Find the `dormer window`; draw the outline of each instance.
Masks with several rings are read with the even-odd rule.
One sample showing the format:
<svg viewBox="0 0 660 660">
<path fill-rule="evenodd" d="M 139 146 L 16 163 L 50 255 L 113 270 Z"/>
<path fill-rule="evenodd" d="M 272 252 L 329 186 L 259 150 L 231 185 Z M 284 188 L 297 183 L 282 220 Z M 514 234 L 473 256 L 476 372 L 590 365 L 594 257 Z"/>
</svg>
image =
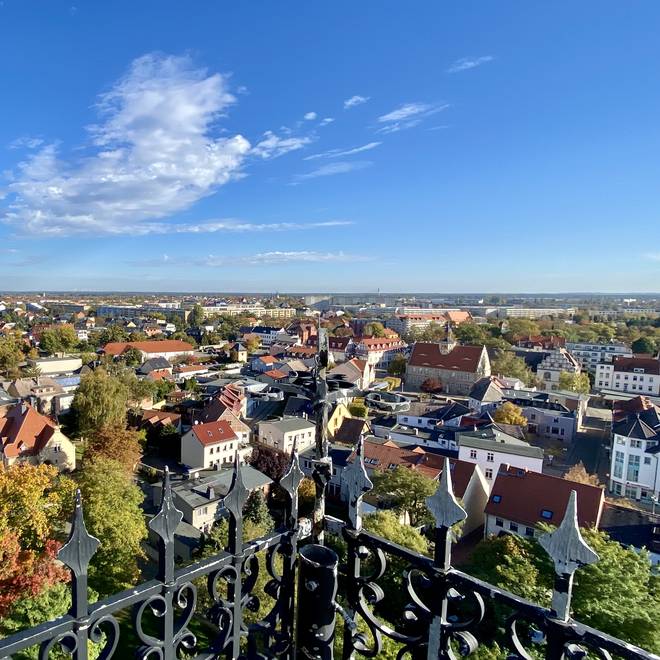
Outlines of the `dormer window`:
<svg viewBox="0 0 660 660">
<path fill-rule="evenodd" d="M 541 517 L 546 520 L 551 520 L 553 516 L 553 512 L 549 510 L 545 509 L 544 509 L 542 510 L 541 511 Z"/>
</svg>

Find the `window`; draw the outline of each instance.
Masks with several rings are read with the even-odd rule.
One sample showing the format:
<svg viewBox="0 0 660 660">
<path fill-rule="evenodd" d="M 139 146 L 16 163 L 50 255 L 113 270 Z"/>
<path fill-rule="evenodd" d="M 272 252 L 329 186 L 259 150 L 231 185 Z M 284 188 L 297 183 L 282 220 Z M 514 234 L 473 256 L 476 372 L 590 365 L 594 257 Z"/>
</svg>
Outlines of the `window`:
<svg viewBox="0 0 660 660">
<path fill-rule="evenodd" d="M 501 495 L 493 495 L 492 500 L 495 503 L 500 503 L 502 498 L 501 499 Z"/>
<path fill-rule="evenodd" d="M 651 457 L 645 456 L 644 459 L 644 465 L 650 465 L 651 463 Z"/>
<path fill-rule="evenodd" d="M 530 418 L 531 420 L 535 420 L 536 419 L 536 415 L 535 413 L 531 413 Z"/>
<path fill-rule="evenodd" d="M 488 479 L 492 479 L 493 477 L 493 472 L 492 468 L 486 468 L 485 471 L 485 477 Z"/>
<path fill-rule="evenodd" d="M 629 455 L 628 460 L 627 476 L 626 478 L 628 481 L 637 482 L 639 478 L 640 455 Z"/>
<path fill-rule="evenodd" d="M 514 532 L 518 532 L 518 524 L 510 521 L 509 526 L 510 531 Z"/>
<path fill-rule="evenodd" d="M 476 459 L 477 457 L 477 451 L 473 449 L 471 450 L 470 451 L 470 458 L 472 459 Z"/>
<path fill-rule="evenodd" d="M 642 441 L 633 439 L 631 439 L 630 444 L 632 448 L 641 448 L 642 446 Z"/>
<path fill-rule="evenodd" d="M 488 452 L 486 458 L 487 462 L 494 462 L 494 453 L 490 452 Z"/>
<path fill-rule="evenodd" d="M 623 471 L 625 455 L 624 453 L 619 451 L 615 451 L 614 473 L 614 477 L 619 479 L 623 477 Z"/>
<path fill-rule="evenodd" d="M 551 520 L 553 516 L 553 512 L 549 510 L 545 509 L 541 510 L 541 516 L 542 518 L 547 520 Z"/>
<path fill-rule="evenodd" d="M 530 527 L 526 527 L 525 530 L 525 536 L 530 537 L 534 537 L 534 529 Z"/>
<path fill-rule="evenodd" d="M 495 523 L 497 527 L 499 527 L 503 528 L 504 526 L 504 522 L 502 519 L 498 518 L 496 518 Z"/>
</svg>

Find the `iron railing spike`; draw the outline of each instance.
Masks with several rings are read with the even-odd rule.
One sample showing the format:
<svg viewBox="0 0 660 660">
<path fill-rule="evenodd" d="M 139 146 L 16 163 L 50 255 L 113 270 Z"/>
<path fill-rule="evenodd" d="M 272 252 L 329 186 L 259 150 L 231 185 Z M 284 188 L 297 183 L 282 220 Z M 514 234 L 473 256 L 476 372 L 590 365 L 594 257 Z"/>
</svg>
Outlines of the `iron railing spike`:
<svg viewBox="0 0 660 660">
<path fill-rule="evenodd" d="M 426 503 L 434 518 L 436 528 L 450 528 L 455 524 L 467 518 L 467 513 L 460 505 L 454 495 L 451 474 L 451 465 L 449 458 L 445 457 L 443 469 L 438 482 L 438 486 L 434 494 L 426 499 Z"/>
<path fill-rule="evenodd" d="M 354 460 L 346 467 L 344 472 L 348 493 L 348 514 L 349 522 L 356 531 L 362 528 L 362 497 L 373 488 L 373 484 L 369 477 L 364 464 L 364 437 L 361 435 L 357 443 Z"/>
</svg>

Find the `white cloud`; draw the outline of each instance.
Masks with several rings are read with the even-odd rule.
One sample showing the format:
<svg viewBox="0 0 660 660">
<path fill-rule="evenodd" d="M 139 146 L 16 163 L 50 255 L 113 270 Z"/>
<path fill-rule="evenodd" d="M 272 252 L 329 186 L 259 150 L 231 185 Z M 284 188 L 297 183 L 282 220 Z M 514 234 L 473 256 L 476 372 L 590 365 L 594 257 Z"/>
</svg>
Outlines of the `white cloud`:
<svg viewBox="0 0 660 660">
<path fill-rule="evenodd" d="M 658 262 L 660 262 L 660 253 L 647 253 L 643 255 L 644 259 L 651 261 Z"/>
<path fill-rule="evenodd" d="M 320 125 L 323 126 L 327 125 L 335 121 L 335 119 L 331 117 L 326 117 L 321 120 Z"/>
<path fill-rule="evenodd" d="M 180 234 L 225 233 L 253 233 L 299 231 L 324 228 L 351 225 L 353 221 L 341 220 L 333 220 L 309 223 L 291 222 L 263 223 L 250 223 L 232 219 L 218 219 L 198 223 L 178 224 L 151 222 L 140 223 L 133 226 L 124 227 L 116 233 L 128 233 L 135 235 Z"/>
<path fill-rule="evenodd" d="M 365 103 L 369 101 L 371 97 L 366 97 L 358 95 L 355 95 L 347 99 L 343 103 L 344 109 L 348 109 Z"/>
<path fill-rule="evenodd" d="M 420 124 L 424 118 L 431 116 L 449 107 L 449 104 L 434 104 L 414 102 L 404 104 L 389 113 L 379 116 L 377 121 L 385 125 L 378 130 L 379 133 L 392 133 L 411 128 Z"/>
<path fill-rule="evenodd" d="M 371 142 L 361 146 L 343 150 L 341 149 L 334 149 L 321 153 L 311 155 L 304 158 L 303 160 L 312 160 L 324 158 L 332 158 L 348 156 L 366 151 L 372 150 L 382 144 L 382 142 Z"/>
<path fill-rule="evenodd" d="M 229 92 L 225 76 L 194 67 L 190 58 L 149 54 L 134 60 L 127 73 L 100 97 L 97 106 L 101 121 L 88 129 L 91 136 L 90 155 L 74 160 L 61 157 L 57 144 L 47 144 L 19 165 L 14 177 L 7 187 L 11 201 L 3 220 L 21 231 L 53 236 L 118 233 L 147 221 L 159 219 L 188 208 L 226 183 L 240 176 L 243 160 L 250 150 L 250 143 L 240 134 L 225 139 L 214 135 L 214 123 L 236 101 Z"/>
<path fill-rule="evenodd" d="M 16 139 L 9 143 L 8 148 L 11 149 L 35 149 L 44 144 L 44 139 L 36 137 L 25 136 Z"/>
<path fill-rule="evenodd" d="M 343 161 L 324 165 L 308 173 L 296 175 L 292 183 L 295 185 L 303 181 L 321 177 L 329 176 L 346 173 L 366 168 L 374 164 L 369 161 L 361 161 L 345 162 Z"/>
<path fill-rule="evenodd" d="M 313 141 L 311 137 L 291 137 L 283 138 L 278 136 L 271 131 L 266 131 L 262 140 L 256 144 L 251 153 L 264 159 L 274 158 L 282 155 L 302 148 Z"/>
<path fill-rule="evenodd" d="M 226 257 L 210 255 L 198 261 L 197 265 L 218 267 L 236 265 L 265 265 L 307 262 L 317 263 L 322 262 L 346 262 L 367 260 L 364 256 L 348 254 L 343 252 L 322 252 L 310 250 L 302 251 L 273 251 L 238 257 Z"/>
<path fill-rule="evenodd" d="M 447 70 L 448 73 L 455 73 L 460 72 L 481 66 L 481 65 L 492 61 L 494 57 L 490 55 L 485 56 L 461 58 L 455 61 Z"/>
<path fill-rule="evenodd" d="M 317 113 L 315 112 L 308 112 L 304 115 L 304 119 L 309 121 L 314 120 L 317 118 Z"/>
</svg>

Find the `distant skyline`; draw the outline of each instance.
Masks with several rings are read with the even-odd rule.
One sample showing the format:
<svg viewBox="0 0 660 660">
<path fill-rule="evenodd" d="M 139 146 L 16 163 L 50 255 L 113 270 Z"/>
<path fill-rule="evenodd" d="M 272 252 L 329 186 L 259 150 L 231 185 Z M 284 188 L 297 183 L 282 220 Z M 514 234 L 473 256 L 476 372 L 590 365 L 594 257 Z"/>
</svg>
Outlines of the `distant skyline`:
<svg viewBox="0 0 660 660">
<path fill-rule="evenodd" d="M 387 0 L 378 9 L 344 0 L 327 5 L 293 2 L 282 5 L 209 3 L 194 9 L 173 0 L 77 5 L 58 1 L 0 0 L 0 73 L 4 90 L 0 113 L 0 290 L 323 292 L 493 293 L 650 292 L 660 289 L 660 44 L 660 5 L 652 0 L 627 5 L 611 0 L 548 3 L 528 1 L 403 4 Z"/>
</svg>

